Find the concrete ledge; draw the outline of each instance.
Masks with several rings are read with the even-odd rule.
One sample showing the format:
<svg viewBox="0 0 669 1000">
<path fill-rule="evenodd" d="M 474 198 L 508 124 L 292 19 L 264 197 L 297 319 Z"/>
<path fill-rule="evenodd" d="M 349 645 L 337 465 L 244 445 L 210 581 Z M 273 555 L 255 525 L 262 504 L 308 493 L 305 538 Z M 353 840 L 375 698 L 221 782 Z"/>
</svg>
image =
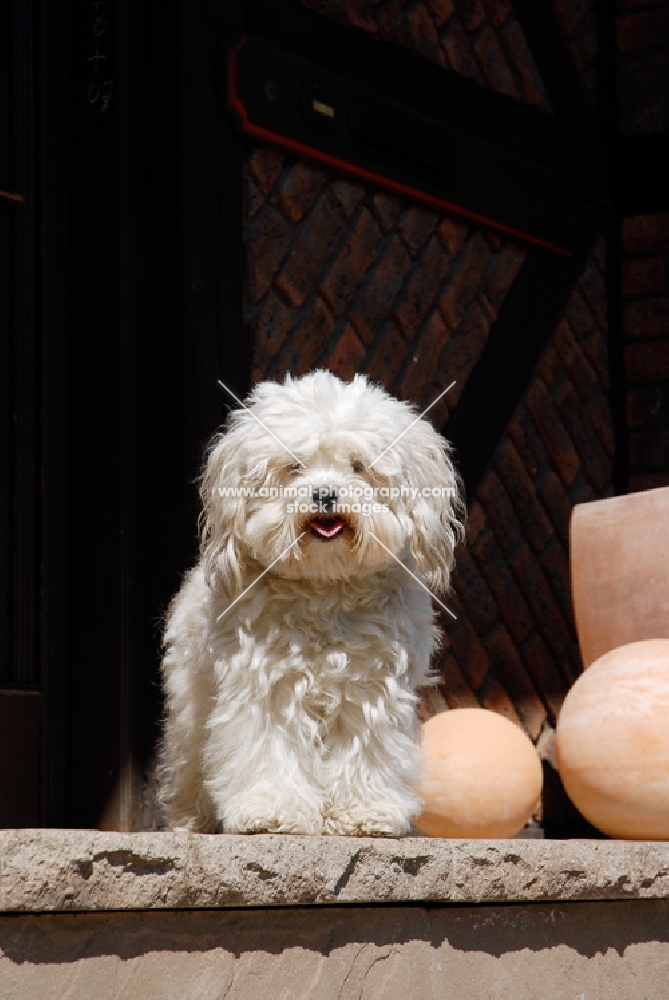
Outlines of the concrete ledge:
<svg viewBox="0 0 669 1000">
<path fill-rule="evenodd" d="M 0 911 L 18 913 L 252 907 L 349 903 L 363 904 L 423 902 L 484 904 L 557 901 L 669 899 L 669 843 L 606 841 L 456 841 L 413 838 L 398 840 L 278 836 L 216 836 L 151 833 L 128 834 L 54 830 L 0 831 Z"/>
</svg>

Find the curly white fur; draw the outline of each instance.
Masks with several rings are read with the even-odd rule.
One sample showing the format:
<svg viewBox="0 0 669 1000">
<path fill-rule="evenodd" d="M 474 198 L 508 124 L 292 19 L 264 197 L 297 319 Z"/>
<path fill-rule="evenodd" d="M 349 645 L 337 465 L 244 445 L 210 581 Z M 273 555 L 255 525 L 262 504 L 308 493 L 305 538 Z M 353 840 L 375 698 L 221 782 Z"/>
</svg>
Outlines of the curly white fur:
<svg viewBox="0 0 669 1000">
<path fill-rule="evenodd" d="M 235 410 L 210 446 L 201 488 L 203 505 L 201 560 L 186 578 L 169 611 L 162 668 L 167 708 L 161 754 L 161 796 L 170 828 L 203 831 L 402 835 L 421 806 L 414 790 L 417 762 L 416 688 L 431 683 L 430 658 L 438 640 L 430 598 L 406 569 L 435 589 L 447 589 L 455 545 L 461 536 L 461 509 L 456 480 L 447 443 L 410 407 L 358 375 L 348 384 L 323 370 L 301 378 L 258 385 L 247 401 L 248 409 Z M 347 497 L 353 508 L 326 527 L 313 514 L 287 510 L 286 496 L 220 496 L 225 487 L 309 489 L 323 485 L 342 492 L 378 487 L 378 510 L 366 515 Z M 387 497 L 391 487 L 408 486 L 415 497 Z M 442 495 L 422 497 L 423 487 Z"/>
</svg>

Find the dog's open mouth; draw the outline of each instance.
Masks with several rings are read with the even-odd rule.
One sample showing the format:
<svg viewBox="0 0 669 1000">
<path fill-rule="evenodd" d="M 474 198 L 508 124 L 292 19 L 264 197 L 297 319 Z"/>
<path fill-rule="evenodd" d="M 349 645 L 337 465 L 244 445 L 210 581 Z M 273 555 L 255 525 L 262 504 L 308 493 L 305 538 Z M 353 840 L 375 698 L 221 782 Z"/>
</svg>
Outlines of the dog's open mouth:
<svg viewBox="0 0 669 1000">
<path fill-rule="evenodd" d="M 323 540 L 328 541 L 338 536 L 344 530 L 344 523 L 343 519 L 337 516 L 319 516 L 311 519 L 310 523 L 311 534 Z"/>
</svg>

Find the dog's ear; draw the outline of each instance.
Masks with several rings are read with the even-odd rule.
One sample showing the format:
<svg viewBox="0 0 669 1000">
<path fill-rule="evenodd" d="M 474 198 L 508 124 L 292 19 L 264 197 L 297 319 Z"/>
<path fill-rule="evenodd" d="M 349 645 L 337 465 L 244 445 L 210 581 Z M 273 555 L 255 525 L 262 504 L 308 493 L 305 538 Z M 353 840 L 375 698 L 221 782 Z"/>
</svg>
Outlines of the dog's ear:
<svg viewBox="0 0 669 1000">
<path fill-rule="evenodd" d="M 229 418 L 226 428 L 212 439 L 207 450 L 204 470 L 200 482 L 202 509 L 200 517 L 200 551 L 206 579 L 211 588 L 228 596 L 234 596 L 241 590 L 244 567 L 244 552 L 243 535 L 245 520 L 244 500 L 238 487 L 243 486 L 244 471 L 242 458 L 244 441 L 249 431 L 246 411 L 234 411 Z"/>
<path fill-rule="evenodd" d="M 448 589 L 455 547 L 464 537 L 464 509 L 459 478 L 451 461 L 449 443 L 424 419 L 418 420 L 400 442 L 405 481 L 415 496 L 406 498 L 406 509 L 412 524 L 409 547 L 416 564 L 416 571 L 431 589 L 444 592 Z"/>
</svg>

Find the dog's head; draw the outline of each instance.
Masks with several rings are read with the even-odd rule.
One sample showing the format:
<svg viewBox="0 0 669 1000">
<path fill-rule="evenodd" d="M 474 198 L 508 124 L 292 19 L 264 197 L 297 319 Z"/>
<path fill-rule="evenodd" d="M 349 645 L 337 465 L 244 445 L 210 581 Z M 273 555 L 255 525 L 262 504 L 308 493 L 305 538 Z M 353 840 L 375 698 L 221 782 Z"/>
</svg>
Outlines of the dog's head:
<svg viewBox="0 0 669 1000">
<path fill-rule="evenodd" d="M 359 374 L 348 384 L 327 371 L 317 371 L 300 378 L 258 384 L 242 408 L 231 413 L 224 430 L 211 441 L 201 486 L 203 505 L 202 553 L 209 584 L 233 595 L 241 587 L 245 564 L 250 558 L 280 576 L 326 580 L 343 579 L 379 570 L 410 553 L 409 567 L 433 588 L 443 590 L 448 586 L 454 548 L 462 533 L 462 506 L 447 443 L 410 405 L 397 400 Z"/>
</svg>

